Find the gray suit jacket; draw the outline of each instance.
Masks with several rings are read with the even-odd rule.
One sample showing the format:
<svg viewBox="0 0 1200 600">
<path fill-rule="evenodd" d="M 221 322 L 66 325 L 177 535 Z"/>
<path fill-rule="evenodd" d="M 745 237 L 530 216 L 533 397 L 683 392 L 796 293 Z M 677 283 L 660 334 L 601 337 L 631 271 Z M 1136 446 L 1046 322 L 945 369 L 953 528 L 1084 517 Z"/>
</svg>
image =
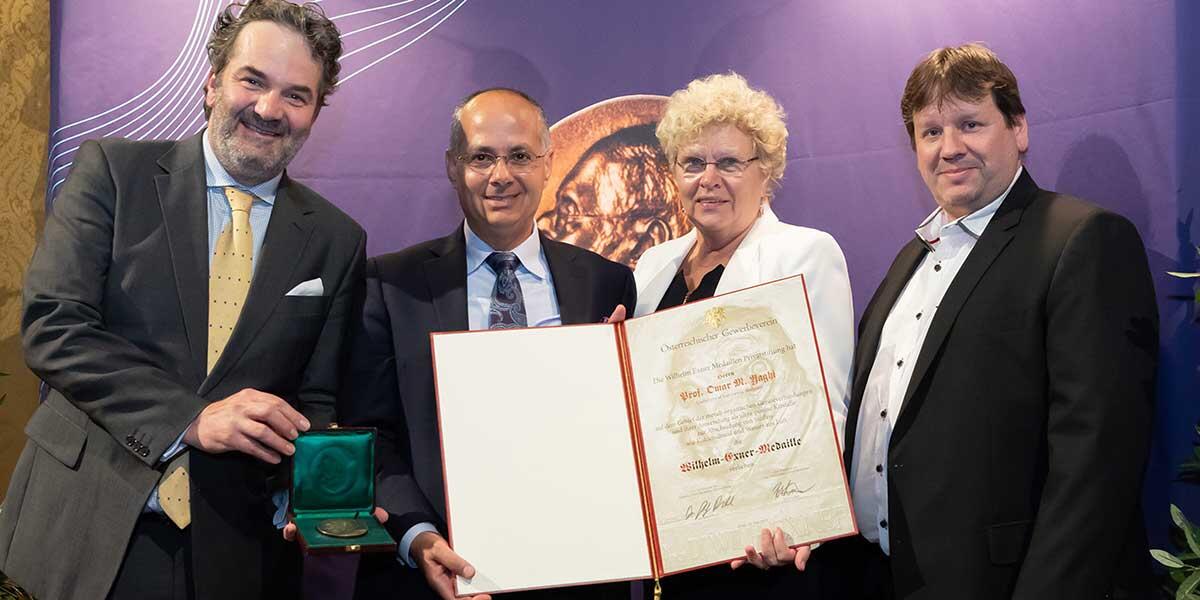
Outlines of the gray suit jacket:
<svg viewBox="0 0 1200 600">
<path fill-rule="evenodd" d="M 26 362 L 51 390 L 25 427 L 28 438 L 0 513 L 0 568 L 41 599 L 105 597 L 115 577 L 135 524 L 162 471 L 159 457 L 206 405 L 247 387 L 278 395 L 294 405 L 318 428 L 332 420 L 343 344 L 353 306 L 361 298 L 366 235 L 354 221 L 309 189 L 283 177 L 242 316 L 217 365 L 206 375 L 207 315 L 207 207 L 201 138 L 196 136 L 179 142 L 88 141 L 79 148 L 71 175 L 57 198 L 26 277 L 22 329 Z M 280 542 L 271 522 L 270 495 L 278 469 L 239 453 L 213 455 L 191 449 L 192 520 L 191 539 L 197 598 L 259 598 L 262 571 Z M 320 276 L 326 296 L 286 297 L 295 284 Z"/>
</svg>

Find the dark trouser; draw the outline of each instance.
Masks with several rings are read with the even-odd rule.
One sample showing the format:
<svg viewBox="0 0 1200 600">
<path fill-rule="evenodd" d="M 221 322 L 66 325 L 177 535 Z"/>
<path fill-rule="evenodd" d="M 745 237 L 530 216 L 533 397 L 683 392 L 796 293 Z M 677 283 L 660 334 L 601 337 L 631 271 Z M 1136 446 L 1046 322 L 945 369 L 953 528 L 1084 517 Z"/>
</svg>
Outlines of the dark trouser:
<svg viewBox="0 0 1200 600">
<path fill-rule="evenodd" d="M 147 512 L 138 519 L 115 582 L 108 596 L 109 600 L 210 600 L 196 596 L 191 538 L 195 525 L 181 531 L 165 516 Z M 280 532 L 272 529 L 265 534 L 271 536 L 266 545 L 267 559 L 262 573 L 252 574 L 252 578 L 262 582 L 262 598 L 294 600 L 300 598 L 301 556 L 296 544 L 283 542 Z"/>
<path fill-rule="evenodd" d="M 877 544 L 868 541 L 860 536 L 831 541 L 815 551 L 810 565 L 815 562 L 822 575 L 821 588 L 821 597 L 830 600 L 890 600 L 894 599 L 890 561 Z"/>
<path fill-rule="evenodd" d="M 108 596 L 110 600 L 191 600 L 195 597 L 192 573 L 190 541 L 190 529 L 180 530 L 167 518 L 154 514 L 143 514 L 136 525 L 115 582 Z"/>
</svg>

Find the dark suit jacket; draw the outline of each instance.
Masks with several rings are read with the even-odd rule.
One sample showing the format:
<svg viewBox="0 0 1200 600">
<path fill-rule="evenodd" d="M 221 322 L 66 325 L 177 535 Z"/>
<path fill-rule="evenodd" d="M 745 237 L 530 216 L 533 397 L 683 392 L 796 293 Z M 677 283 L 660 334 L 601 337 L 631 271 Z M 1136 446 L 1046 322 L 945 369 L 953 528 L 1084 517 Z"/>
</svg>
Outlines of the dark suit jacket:
<svg viewBox="0 0 1200 600">
<path fill-rule="evenodd" d="M 342 346 L 356 300 L 361 294 L 366 235 L 355 222 L 308 188 L 283 177 L 241 318 L 212 373 L 206 375 L 208 273 L 206 183 L 200 136 L 177 142 L 88 141 L 79 148 L 70 177 L 59 194 L 26 277 L 22 329 L 27 364 L 51 389 L 25 428 L 29 439 L 16 467 L 0 520 L 0 568 L 41 599 L 105 597 L 116 575 L 132 531 L 163 468 L 158 459 L 206 405 L 248 387 L 278 395 L 293 404 L 318 428 L 333 418 Z M 192 519 L 190 531 L 197 598 L 259 598 L 261 574 L 280 535 L 271 524 L 270 466 L 240 453 L 210 454 L 190 451 Z M 324 297 L 285 297 L 294 285 L 318 276 L 325 286 Z"/>
<path fill-rule="evenodd" d="M 461 226 L 448 236 L 419 244 L 404 250 L 370 259 L 367 266 L 367 293 L 361 326 L 353 337 L 351 366 L 339 405 L 339 415 L 344 424 L 378 427 L 377 461 L 380 469 L 376 500 L 390 515 L 387 527 L 397 540 L 413 525 L 431 521 L 445 534 L 445 496 L 429 336 L 431 332 L 468 330 L 465 238 Z M 591 252 L 541 236 L 541 243 L 551 274 L 563 324 L 597 323 L 609 315 L 618 303 L 630 310 L 636 305 L 636 288 L 630 269 Z M 393 575 L 417 580 L 415 588 L 425 585 L 419 574 L 412 572 Z M 388 568 L 399 564 L 390 559 Z"/>
<path fill-rule="evenodd" d="M 1139 499 L 1150 434 L 1158 340 L 1156 307 L 1144 249 L 1135 229 L 1126 219 L 1072 197 L 1038 189 L 1027 171 L 1016 182 L 945 294 L 927 334 L 892 433 L 887 464 L 891 564 L 897 598 L 948 599 L 1144 598 L 1148 555 Z M 915 239 L 902 249 L 862 316 L 846 433 L 845 462 L 850 465 L 863 394 L 886 317 L 927 250 Z"/>
</svg>

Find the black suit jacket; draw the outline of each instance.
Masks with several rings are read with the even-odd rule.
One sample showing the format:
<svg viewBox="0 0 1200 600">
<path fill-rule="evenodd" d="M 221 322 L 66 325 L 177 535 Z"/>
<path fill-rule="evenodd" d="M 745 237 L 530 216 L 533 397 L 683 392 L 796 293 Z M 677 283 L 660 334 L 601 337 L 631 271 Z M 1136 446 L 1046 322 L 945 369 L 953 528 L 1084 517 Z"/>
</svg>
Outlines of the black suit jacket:
<svg viewBox="0 0 1200 600">
<path fill-rule="evenodd" d="M 158 459 L 206 405 L 249 386 L 287 399 L 318 428 L 333 419 L 343 343 L 354 307 L 361 295 L 366 235 L 356 223 L 317 194 L 283 176 L 242 315 L 216 366 L 206 375 L 208 281 L 206 182 L 200 135 L 178 142 L 136 142 L 114 139 L 85 142 L 77 151 L 72 172 L 57 198 L 26 276 L 22 328 L 26 362 L 51 390 L 25 427 L 29 440 L 15 470 L 0 518 L 0 568 L 39 598 L 104 598 L 116 575 L 136 521 L 163 468 Z M 197 598 L 259 598 L 261 578 L 281 537 L 271 524 L 270 479 L 276 469 L 241 453 L 208 454 L 191 449 L 192 512 L 191 540 Z M 325 296 L 286 296 L 297 283 L 320 276 Z"/>
<path fill-rule="evenodd" d="M 1150 433 L 1158 340 L 1156 307 L 1144 249 L 1135 228 L 1123 218 L 1075 198 L 1039 189 L 1026 171 L 999 208 L 941 301 L 922 347 L 893 430 L 887 461 L 889 527 L 894 587 L 898 598 L 956 599 L 1144 598 L 1148 556 L 1139 498 Z M 850 465 L 863 394 L 887 315 L 927 250 L 916 238 L 901 251 L 862 316 L 846 433 L 845 462 Z"/>
<path fill-rule="evenodd" d="M 379 432 L 377 452 L 379 475 L 376 501 L 391 515 L 386 526 L 397 540 L 414 524 L 431 521 L 445 534 L 445 497 L 429 335 L 433 332 L 468 330 L 465 238 L 461 226 L 449 235 L 367 261 L 367 292 L 361 325 L 353 337 L 351 364 L 338 412 L 344 424 L 378 427 Z M 548 263 L 563 324 L 597 323 L 609 315 L 618 303 L 630 310 L 636 305 L 636 287 L 630 269 L 586 250 L 541 236 L 541 244 Z"/>
</svg>

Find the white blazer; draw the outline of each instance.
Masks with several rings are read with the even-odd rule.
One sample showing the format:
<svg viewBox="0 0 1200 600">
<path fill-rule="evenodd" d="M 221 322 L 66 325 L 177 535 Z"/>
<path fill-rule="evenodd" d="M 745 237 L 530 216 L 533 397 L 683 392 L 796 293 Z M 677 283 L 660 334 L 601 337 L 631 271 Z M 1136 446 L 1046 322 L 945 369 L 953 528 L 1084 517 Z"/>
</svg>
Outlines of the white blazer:
<svg viewBox="0 0 1200 600">
<path fill-rule="evenodd" d="M 722 294 L 797 274 L 804 274 L 811 304 L 825 375 L 840 443 L 842 438 L 848 402 L 854 342 L 852 297 L 845 258 L 838 244 L 828 232 L 782 223 L 765 203 L 760 215 L 731 257 L 714 293 Z M 633 316 L 641 316 L 654 312 L 686 256 L 696 241 L 697 233 L 694 228 L 685 235 L 650 248 L 640 257 L 634 272 L 639 300 Z"/>
</svg>

